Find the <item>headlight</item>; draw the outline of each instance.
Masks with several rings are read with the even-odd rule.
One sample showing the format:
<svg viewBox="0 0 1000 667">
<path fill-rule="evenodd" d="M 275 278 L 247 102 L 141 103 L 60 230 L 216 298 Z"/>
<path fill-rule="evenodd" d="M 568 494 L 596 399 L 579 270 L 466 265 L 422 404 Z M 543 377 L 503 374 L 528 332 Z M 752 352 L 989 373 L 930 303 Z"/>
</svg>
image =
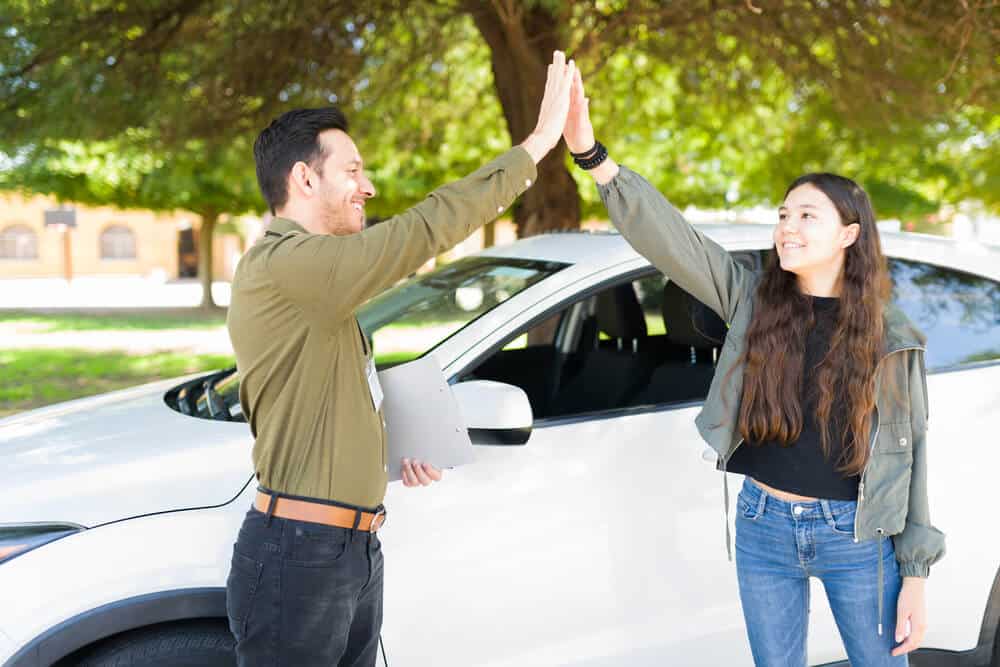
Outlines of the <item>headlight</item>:
<svg viewBox="0 0 1000 667">
<path fill-rule="evenodd" d="M 69 524 L 28 524 L 0 525 L 0 564 L 21 554 L 47 543 L 85 529 L 80 526 Z"/>
</svg>

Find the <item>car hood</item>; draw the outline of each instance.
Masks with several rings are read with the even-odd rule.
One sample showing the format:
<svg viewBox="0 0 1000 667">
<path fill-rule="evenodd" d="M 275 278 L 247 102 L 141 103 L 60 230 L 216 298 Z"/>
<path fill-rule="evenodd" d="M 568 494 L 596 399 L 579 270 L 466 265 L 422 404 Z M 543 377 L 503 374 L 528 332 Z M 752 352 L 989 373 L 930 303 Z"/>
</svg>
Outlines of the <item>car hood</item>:
<svg viewBox="0 0 1000 667">
<path fill-rule="evenodd" d="M 0 420 L 0 465 L 9 501 L 0 504 L 0 523 L 63 522 L 89 527 L 146 514 L 225 504 L 234 498 L 252 477 L 251 452 L 252 440 L 247 424 L 200 419 L 176 412 L 165 403 L 163 394 L 186 379 L 178 378 L 51 406 Z"/>
</svg>

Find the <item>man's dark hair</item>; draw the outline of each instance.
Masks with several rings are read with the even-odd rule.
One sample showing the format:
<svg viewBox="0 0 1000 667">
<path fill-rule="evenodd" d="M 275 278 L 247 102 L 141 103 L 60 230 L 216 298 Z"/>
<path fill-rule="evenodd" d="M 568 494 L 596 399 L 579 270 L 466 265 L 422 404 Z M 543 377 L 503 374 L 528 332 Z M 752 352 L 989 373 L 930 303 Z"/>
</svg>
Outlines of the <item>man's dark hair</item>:
<svg viewBox="0 0 1000 667">
<path fill-rule="evenodd" d="M 348 132 L 348 124 L 346 118 L 338 108 L 332 107 L 293 110 L 285 113 L 271 122 L 259 135 L 254 144 L 254 156 L 258 182 L 263 196 L 272 214 L 288 200 L 287 178 L 294 164 L 300 160 L 318 170 L 325 157 L 318 135 L 325 130 L 335 129 Z"/>
</svg>

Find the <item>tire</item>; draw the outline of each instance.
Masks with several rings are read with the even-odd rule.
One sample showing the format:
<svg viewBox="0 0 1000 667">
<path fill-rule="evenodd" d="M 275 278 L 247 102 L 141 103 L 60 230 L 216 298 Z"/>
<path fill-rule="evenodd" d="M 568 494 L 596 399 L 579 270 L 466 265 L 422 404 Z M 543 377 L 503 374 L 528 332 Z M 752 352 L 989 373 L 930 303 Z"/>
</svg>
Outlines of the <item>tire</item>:
<svg viewBox="0 0 1000 667">
<path fill-rule="evenodd" d="M 236 667 L 236 661 L 234 649 L 235 641 L 225 622 L 220 620 L 164 624 L 122 633 L 89 647 L 59 663 L 61 665 L 80 667 Z"/>
</svg>

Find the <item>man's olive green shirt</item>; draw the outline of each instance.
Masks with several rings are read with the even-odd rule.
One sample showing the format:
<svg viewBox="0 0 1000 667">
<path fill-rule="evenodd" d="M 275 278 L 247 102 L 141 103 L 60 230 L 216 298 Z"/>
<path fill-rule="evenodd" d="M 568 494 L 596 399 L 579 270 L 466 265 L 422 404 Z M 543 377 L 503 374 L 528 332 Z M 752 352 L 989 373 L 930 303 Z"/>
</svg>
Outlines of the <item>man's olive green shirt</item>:
<svg viewBox="0 0 1000 667">
<path fill-rule="evenodd" d="M 242 258 L 234 276 L 227 324 L 241 377 L 240 400 L 255 440 L 251 458 L 262 485 L 275 491 L 372 508 L 382 503 L 387 485 L 386 435 L 383 416 L 375 410 L 365 372 L 371 352 L 359 328 L 354 312 L 360 305 L 419 268 L 427 260 L 462 241 L 479 226 L 498 217 L 536 179 L 536 167 L 528 152 L 517 146 L 469 176 L 432 192 L 424 201 L 405 212 L 357 234 L 345 236 L 310 234 L 292 220 L 277 218 Z"/>
</svg>

